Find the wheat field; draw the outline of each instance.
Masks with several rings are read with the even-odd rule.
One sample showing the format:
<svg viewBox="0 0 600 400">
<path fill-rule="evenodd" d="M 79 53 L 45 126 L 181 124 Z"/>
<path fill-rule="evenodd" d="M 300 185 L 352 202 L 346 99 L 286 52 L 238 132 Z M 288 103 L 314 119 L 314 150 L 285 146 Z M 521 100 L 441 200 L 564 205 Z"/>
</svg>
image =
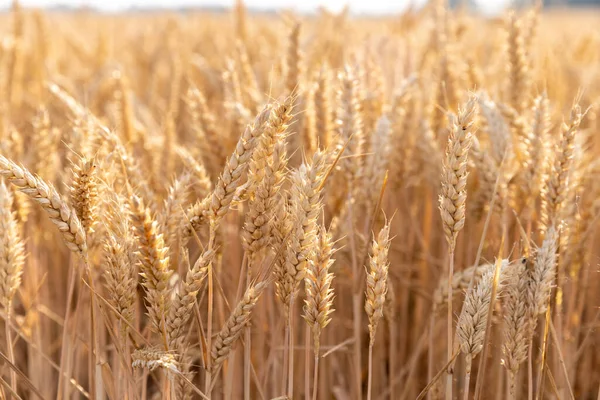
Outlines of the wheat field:
<svg viewBox="0 0 600 400">
<path fill-rule="evenodd" d="M 371 17 L 320 10 L 313 15 L 250 12 L 241 1 L 225 12 L 167 12 L 103 14 L 92 11 L 49 12 L 14 6 L 0 17 L 0 398 L 18 399 L 425 399 L 600 399 L 600 281 L 598 232 L 600 212 L 600 128 L 597 115 L 600 87 L 600 13 L 595 10 L 546 10 L 536 6 L 487 17 L 434 0 L 398 15 Z"/>
</svg>

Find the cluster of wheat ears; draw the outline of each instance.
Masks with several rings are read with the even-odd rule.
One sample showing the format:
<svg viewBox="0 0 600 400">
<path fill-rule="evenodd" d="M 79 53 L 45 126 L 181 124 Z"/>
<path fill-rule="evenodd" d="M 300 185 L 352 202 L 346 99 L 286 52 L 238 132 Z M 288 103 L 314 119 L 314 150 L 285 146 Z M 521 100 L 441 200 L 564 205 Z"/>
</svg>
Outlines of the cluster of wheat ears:
<svg viewBox="0 0 600 400">
<path fill-rule="evenodd" d="M 0 302 L 0 397 L 18 399 L 354 399 L 600 399 L 600 282 L 596 232 L 600 215 L 600 129 L 594 104 L 600 99 L 600 33 L 594 13 L 552 13 L 537 7 L 515 10 L 493 19 L 449 8 L 441 0 L 396 16 L 369 18 L 321 10 L 315 15 L 249 13 L 241 1 L 228 13 L 147 14 L 47 13 L 14 6 L 2 19 L 0 51 Z"/>
</svg>

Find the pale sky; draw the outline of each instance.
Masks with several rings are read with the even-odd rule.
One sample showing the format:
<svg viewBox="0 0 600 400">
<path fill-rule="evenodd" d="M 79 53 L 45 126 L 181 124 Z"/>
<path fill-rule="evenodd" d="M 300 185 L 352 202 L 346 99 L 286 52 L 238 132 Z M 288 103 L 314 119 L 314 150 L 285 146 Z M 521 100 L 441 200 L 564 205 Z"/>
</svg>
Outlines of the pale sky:
<svg viewBox="0 0 600 400">
<path fill-rule="evenodd" d="M 343 8 L 345 4 L 349 4 L 351 10 L 355 12 L 380 13 L 400 11 L 411 3 L 423 4 L 426 0 L 246 0 L 245 2 L 249 7 L 258 8 L 290 8 L 302 11 L 311 11 L 322 5 L 333 11 L 337 11 Z M 40 7 L 56 5 L 83 6 L 89 6 L 109 11 L 114 11 L 132 6 L 139 7 L 160 7 L 199 6 L 218 5 L 227 7 L 233 5 L 234 0 L 21 0 L 20 3 L 25 6 Z M 499 11 L 508 4 L 511 0 L 479 0 L 475 2 L 480 4 L 485 11 L 493 13 Z M 11 0 L 0 0 L 0 8 L 6 8 L 11 4 Z"/>
</svg>

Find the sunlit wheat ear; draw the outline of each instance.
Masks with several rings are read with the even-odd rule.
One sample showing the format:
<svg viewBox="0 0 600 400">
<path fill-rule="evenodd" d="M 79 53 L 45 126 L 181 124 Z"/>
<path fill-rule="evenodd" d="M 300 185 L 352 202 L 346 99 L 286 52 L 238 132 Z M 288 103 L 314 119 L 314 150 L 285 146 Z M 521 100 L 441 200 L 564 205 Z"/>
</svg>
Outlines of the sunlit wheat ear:
<svg viewBox="0 0 600 400">
<path fill-rule="evenodd" d="M 546 236 L 541 247 L 537 251 L 535 255 L 535 260 L 533 268 L 530 272 L 530 285 L 528 289 L 528 303 L 531 308 L 531 319 L 532 330 L 534 330 L 538 315 L 545 313 L 549 304 L 551 294 L 555 278 L 557 258 L 558 240 L 558 233 L 552 225 L 546 232 Z"/>
<path fill-rule="evenodd" d="M 317 218 L 321 211 L 322 182 L 325 178 L 328 154 L 317 150 L 314 155 L 310 164 L 303 163 L 300 167 L 291 173 L 290 206 L 288 217 L 290 222 L 287 247 L 284 248 L 284 262 L 279 263 L 275 271 L 276 281 L 276 292 L 279 299 L 283 302 L 287 313 L 289 305 L 297 290 L 299 283 L 303 280 L 306 266 L 313 256 L 314 248 L 316 242 Z"/>
<path fill-rule="evenodd" d="M 334 294 L 332 285 L 332 281 L 334 276 L 330 271 L 330 267 L 334 262 L 332 256 L 334 252 L 331 235 L 322 225 L 319 229 L 316 249 L 314 259 L 309 262 L 306 273 L 305 284 L 305 289 L 306 295 L 304 309 L 304 318 L 310 327 L 313 335 L 314 347 L 314 352 L 318 357 L 320 346 L 320 339 L 321 331 L 328 325 L 331 320 L 330 315 L 334 310 L 333 305 Z"/>
<path fill-rule="evenodd" d="M 467 292 L 463 304 L 462 310 L 458 319 L 456 333 L 459 340 L 461 351 L 473 358 L 482 350 L 487 321 L 489 317 L 489 305 L 491 300 L 492 290 L 494 283 L 495 265 L 491 263 L 483 273 L 477 285 Z M 501 293 L 503 287 L 510 267 L 508 260 L 502 260 L 497 295 Z"/>
<path fill-rule="evenodd" d="M 289 97 L 280 103 L 274 104 L 266 122 L 261 136 L 257 139 L 257 143 L 249 162 L 248 169 L 248 176 L 249 188 L 248 195 L 252 196 L 255 188 L 265 175 L 265 168 L 267 163 L 272 157 L 276 143 L 284 138 L 288 124 L 292 117 L 293 105 L 293 98 Z"/>
<path fill-rule="evenodd" d="M 41 178 L 36 177 L 26 169 L 0 155 L 0 175 L 17 187 L 19 191 L 23 192 L 40 205 L 60 231 L 67 246 L 70 250 L 78 254 L 84 258 L 87 256 L 87 247 L 85 231 L 76 213 L 58 193 L 54 187 L 50 184 L 45 183 Z"/>
<path fill-rule="evenodd" d="M 514 264 L 504 287 L 503 306 L 504 310 L 504 336 L 503 351 L 504 355 L 503 364 L 514 377 L 519 370 L 520 366 L 527 358 L 528 340 L 527 336 L 530 320 L 529 315 L 530 311 L 528 301 L 528 288 L 530 283 L 525 263 L 518 259 Z"/>
<path fill-rule="evenodd" d="M 166 320 L 168 339 L 169 337 L 169 348 L 180 349 L 185 331 L 186 324 L 192 315 L 192 308 L 196 301 L 197 294 L 201 289 L 208 272 L 209 265 L 213 261 L 215 253 L 213 250 L 206 250 L 198 259 L 190 270 L 186 271 L 185 279 L 179 290 L 175 295 L 171 307 L 171 311 Z M 187 257 L 187 251 L 182 256 Z"/>
<path fill-rule="evenodd" d="M 389 234 L 390 226 L 388 221 L 373 240 L 371 246 L 371 250 L 369 266 L 367 273 L 365 300 L 365 310 L 367 314 L 369 322 L 369 327 L 371 346 L 374 342 L 378 323 L 383 315 L 383 311 L 387 290 L 387 284 L 389 264 L 388 254 L 391 241 Z"/>
<path fill-rule="evenodd" d="M 541 197 L 542 197 L 542 208 L 540 216 L 541 227 L 542 234 L 551 225 L 559 226 L 561 213 L 569 194 L 569 178 L 573 162 L 575 143 L 575 137 L 578 131 L 584 115 L 580 107 L 577 103 L 571 110 L 569 122 L 562 125 L 560 138 L 554 150 L 554 158 L 548 173 Z"/>
<path fill-rule="evenodd" d="M 258 184 L 255 191 L 254 196 L 250 201 L 249 208 L 243 230 L 242 235 L 244 247 L 248 253 L 251 261 L 258 252 L 265 247 L 272 241 L 271 232 L 276 221 L 275 217 L 280 207 L 278 197 L 279 194 L 286 177 L 286 168 L 288 160 L 286 150 L 286 141 L 282 139 L 275 145 L 272 156 L 265 168 L 265 176 Z"/>
<path fill-rule="evenodd" d="M 105 260 L 104 264 L 106 287 L 108 294 L 108 299 L 110 303 L 124 320 L 133 326 L 135 309 L 137 280 L 134 275 L 135 269 L 133 253 L 133 245 L 131 237 L 121 237 L 112 231 L 108 230 L 104 245 L 104 254 Z M 123 333 L 126 333 L 128 329 L 127 324 L 121 323 Z"/>
<path fill-rule="evenodd" d="M 13 298 L 21 283 L 21 279 L 25 259 L 24 246 L 17 223 L 15 214 L 12 210 L 12 194 L 0 178 L 0 302 L 4 313 L 11 314 L 11 305 Z"/>
<path fill-rule="evenodd" d="M 95 160 L 82 158 L 79 162 L 74 165 L 73 170 L 73 177 L 71 187 L 71 202 L 82 224 L 84 229 L 88 235 L 93 232 L 94 224 L 98 223 L 96 209 L 98 206 L 98 194 L 96 170 L 97 166 Z"/>
<path fill-rule="evenodd" d="M 238 141 L 234 152 L 227 161 L 222 173 L 219 178 L 210 197 L 210 205 L 206 212 L 213 226 L 218 226 L 221 220 L 229 210 L 237 190 L 242 184 L 241 178 L 247 170 L 251 156 L 258 143 L 258 139 L 262 134 L 271 112 L 271 106 L 266 106 L 256 118 L 253 125 L 247 127 Z"/>
<path fill-rule="evenodd" d="M 198 201 L 186 210 L 186 218 L 188 223 L 183 222 L 181 237 L 187 239 L 196 231 L 209 221 L 216 228 L 229 210 L 236 196 L 237 192 L 243 188 L 242 178 L 247 171 L 252 154 L 258 143 L 259 138 L 262 134 L 271 114 L 271 107 L 266 105 L 256 118 L 252 125 L 247 126 L 237 143 L 234 152 L 227 161 L 222 173 L 219 177 L 212 192 L 203 199 Z"/>
<path fill-rule="evenodd" d="M 146 300 L 148 307 L 148 314 L 154 330 L 166 339 L 166 332 L 164 320 L 169 314 L 170 306 L 170 295 L 169 280 L 173 272 L 169 267 L 168 247 L 165 246 L 163 236 L 158 230 L 158 223 L 150 216 L 150 211 L 135 194 L 132 199 L 132 209 L 131 216 L 133 225 L 135 229 L 139 246 L 139 264 L 143 281 L 142 283 L 146 290 Z"/>
<path fill-rule="evenodd" d="M 459 109 L 457 116 L 451 115 L 451 127 L 443 167 L 441 193 L 439 199 L 439 204 L 444 230 L 448 244 L 453 249 L 456 244 L 456 239 L 460 230 L 465 226 L 465 212 L 467 192 L 466 188 L 468 172 L 468 155 L 472 140 L 472 126 L 476 103 L 476 97 L 471 97 L 464 107 Z"/>
<path fill-rule="evenodd" d="M 242 235 L 243 245 L 252 264 L 255 255 L 269 244 L 270 237 L 270 231 L 277 205 L 277 195 L 284 181 L 288 157 L 287 159 L 285 133 L 287 124 L 291 117 L 291 99 L 288 98 L 281 104 L 275 106 L 267 124 L 264 132 L 250 162 L 249 175 L 249 202 Z"/>
<path fill-rule="evenodd" d="M 244 329 L 251 320 L 252 312 L 260 296 L 267 286 L 268 282 L 261 282 L 247 289 L 242 300 L 238 304 L 215 339 L 211 351 L 212 362 L 211 363 L 213 370 L 218 370 L 229 355 Z"/>
</svg>

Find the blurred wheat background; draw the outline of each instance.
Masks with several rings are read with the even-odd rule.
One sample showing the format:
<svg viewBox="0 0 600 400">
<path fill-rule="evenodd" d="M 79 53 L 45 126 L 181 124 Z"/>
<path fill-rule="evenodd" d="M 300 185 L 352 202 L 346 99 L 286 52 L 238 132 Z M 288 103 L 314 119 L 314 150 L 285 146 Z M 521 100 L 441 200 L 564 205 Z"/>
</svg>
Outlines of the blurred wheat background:
<svg viewBox="0 0 600 400">
<path fill-rule="evenodd" d="M 600 291 L 598 231 L 600 212 L 600 146 L 597 104 L 600 99 L 600 13 L 595 9 L 556 11 L 536 3 L 490 17 L 434 0 L 396 15 L 372 17 L 321 9 L 314 14 L 251 12 L 241 1 L 225 12 L 194 11 L 102 14 L 92 11 L 62 12 L 25 9 L 16 2 L 0 18 L 0 261 L 0 397 L 18 399 L 439 399 L 600 399 Z"/>
</svg>

